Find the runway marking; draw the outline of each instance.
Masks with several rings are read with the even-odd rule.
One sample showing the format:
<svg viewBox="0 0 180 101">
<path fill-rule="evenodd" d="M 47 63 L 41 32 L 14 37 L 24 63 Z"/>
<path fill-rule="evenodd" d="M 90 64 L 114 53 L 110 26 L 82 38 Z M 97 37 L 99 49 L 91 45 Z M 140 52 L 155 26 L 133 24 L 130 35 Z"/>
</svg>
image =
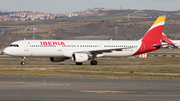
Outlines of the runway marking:
<svg viewBox="0 0 180 101">
<path fill-rule="evenodd" d="M 3 85 L 4 87 L 7 86 L 18 86 L 19 84 L 20 83 L 10 82 L 0 82 L 0 86 Z M 24 81 L 23 86 L 45 86 L 41 84 L 43 83 L 35 83 L 25 82 Z M 61 84 L 55 83 L 47 83 L 46 86 L 70 86 L 70 84 L 63 84 L 59 83 Z"/>
<path fill-rule="evenodd" d="M 74 90 L 77 92 L 81 92 L 94 93 L 105 94 L 109 94 L 107 93 L 112 94 L 151 94 L 153 93 L 145 92 L 138 92 L 124 91 L 107 91 L 109 90 L 105 91 L 98 91 L 84 90 Z"/>
</svg>

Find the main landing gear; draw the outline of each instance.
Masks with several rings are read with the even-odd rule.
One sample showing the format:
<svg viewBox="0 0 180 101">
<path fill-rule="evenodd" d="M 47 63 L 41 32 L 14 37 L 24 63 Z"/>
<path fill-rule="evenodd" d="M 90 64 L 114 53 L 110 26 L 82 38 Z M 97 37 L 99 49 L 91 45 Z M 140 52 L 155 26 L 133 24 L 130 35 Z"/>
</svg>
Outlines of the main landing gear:
<svg viewBox="0 0 180 101">
<path fill-rule="evenodd" d="M 92 65 L 97 65 L 99 63 L 95 60 L 93 60 L 89 63 Z"/>
<path fill-rule="evenodd" d="M 25 65 L 25 61 L 26 57 L 22 57 L 22 60 L 21 65 Z"/>
<path fill-rule="evenodd" d="M 93 60 L 89 63 L 92 65 L 97 65 L 99 63 L 95 60 Z M 82 65 L 82 63 L 76 63 L 76 65 Z"/>
<path fill-rule="evenodd" d="M 95 60 L 93 60 L 89 63 L 92 65 L 97 65 L 99 63 Z M 76 65 L 82 65 L 82 63 L 76 63 Z"/>
<path fill-rule="evenodd" d="M 98 63 L 95 59 L 97 54 L 93 54 L 92 57 L 92 61 L 89 63 L 92 65 L 97 65 Z"/>
<path fill-rule="evenodd" d="M 76 65 L 82 65 L 82 63 L 76 63 Z"/>
</svg>

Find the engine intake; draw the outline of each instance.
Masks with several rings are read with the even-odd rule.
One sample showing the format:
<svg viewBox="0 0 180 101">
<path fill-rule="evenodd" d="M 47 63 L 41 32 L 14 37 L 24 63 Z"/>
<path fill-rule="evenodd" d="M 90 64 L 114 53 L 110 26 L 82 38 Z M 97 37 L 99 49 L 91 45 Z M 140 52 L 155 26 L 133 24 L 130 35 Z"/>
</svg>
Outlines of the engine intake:
<svg viewBox="0 0 180 101">
<path fill-rule="evenodd" d="M 81 63 L 85 61 L 88 61 L 89 59 L 89 58 L 88 54 L 78 53 L 74 53 L 72 56 L 72 60 L 77 63 Z"/>
</svg>

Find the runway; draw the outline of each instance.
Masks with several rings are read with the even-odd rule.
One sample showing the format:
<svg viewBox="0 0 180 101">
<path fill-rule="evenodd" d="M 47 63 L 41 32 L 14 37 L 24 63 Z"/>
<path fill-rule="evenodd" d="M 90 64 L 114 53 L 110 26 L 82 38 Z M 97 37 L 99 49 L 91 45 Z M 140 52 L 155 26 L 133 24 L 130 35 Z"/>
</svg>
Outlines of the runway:
<svg viewBox="0 0 180 101">
<path fill-rule="evenodd" d="M 61 78 L 37 77 L 39 78 L 33 77 L 28 77 L 24 76 L 26 77 L 0 77 L 0 101 L 5 101 L 3 100 L 10 101 L 179 101 L 180 97 L 180 80 L 157 80 L 135 79 L 112 79 L 90 78 Z M 17 84 L 17 79 L 19 79 L 19 82 L 22 82 L 22 87 L 18 82 Z M 47 85 L 43 84 L 45 79 Z"/>
<path fill-rule="evenodd" d="M 14 58 L 16 57 L 12 57 L 7 55 L 0 55 L 0 58 Z"/>
</svg>

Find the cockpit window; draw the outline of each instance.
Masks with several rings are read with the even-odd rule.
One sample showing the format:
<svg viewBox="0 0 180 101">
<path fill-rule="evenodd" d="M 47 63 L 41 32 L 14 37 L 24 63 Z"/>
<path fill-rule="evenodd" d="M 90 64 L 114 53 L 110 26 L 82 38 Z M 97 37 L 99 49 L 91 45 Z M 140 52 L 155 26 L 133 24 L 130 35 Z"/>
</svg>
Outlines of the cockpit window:
<svg viewBox="0 0 180 101">
<path fill-rule="evenodd" d="M 11 44 L 10 47 L 19 47 L 19 45 L 17 44 Z"/>
</svg>

